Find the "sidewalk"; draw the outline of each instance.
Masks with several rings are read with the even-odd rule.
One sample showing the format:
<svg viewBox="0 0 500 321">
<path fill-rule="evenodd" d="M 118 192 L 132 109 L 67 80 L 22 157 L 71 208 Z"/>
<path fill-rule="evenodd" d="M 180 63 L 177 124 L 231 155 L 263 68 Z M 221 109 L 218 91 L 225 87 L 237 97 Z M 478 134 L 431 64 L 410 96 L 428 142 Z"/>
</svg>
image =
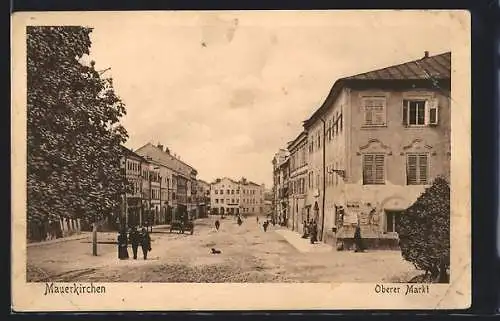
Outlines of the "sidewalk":
<svg viewBox="0 0 500 321">
<path fill-rule="evenodd" d="M 92 232 L 87 231 L 83 231 L 73 235 L 61 238 L 56 239 L 37 242 L 28 243 L 26 247 L 33 247 L 49 245 L 64 242 L 80 240 L 86 240 L 90 242 L 92 241 Z M 118 232 L 98 232 L 98 243 L 107 242 L 116 242 Z M 155 229 L 167 229 L 171 226 L 168 224 L 163 225 L 157 225 L 153 226 L 153 234 L 155 233 Z"/>
<path fill-rule="evenodd" d="M 335 249 L 331 246 L 322 242 L 316 242 L 315 244 L 311 244 L 309 238 L 303 239 L 299 233 L 286 229 L 278 229 L 274 231 L 279 234 L 300 252 L 305 253 L 321 253 L 330 252 Z"/>
<path fill-rule="evenodd" d="M 34 247 L 47 245 L 64 242 L 69 241 L 79 240 L 88 238 L 91 236 L 91 232 L 80 232 L 80 233 L 65 237 L 61 238 L 43 241 L 37 242 L 28 243 L 26 247 Z"/>
</svg>

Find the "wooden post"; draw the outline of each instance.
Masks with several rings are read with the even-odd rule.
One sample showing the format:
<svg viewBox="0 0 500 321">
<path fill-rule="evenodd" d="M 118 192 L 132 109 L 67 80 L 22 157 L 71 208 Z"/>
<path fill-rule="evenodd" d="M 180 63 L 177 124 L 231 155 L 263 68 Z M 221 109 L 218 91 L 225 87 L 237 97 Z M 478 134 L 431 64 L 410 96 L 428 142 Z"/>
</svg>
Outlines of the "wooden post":
<svg viewBox="0 0 500 321">
<path fill-rule="evenodd" d="M 93 224 L 92 245 L 93 243 L 93 256 L 97 256 L 97 223 L 96 220 Z"/>
</svg>

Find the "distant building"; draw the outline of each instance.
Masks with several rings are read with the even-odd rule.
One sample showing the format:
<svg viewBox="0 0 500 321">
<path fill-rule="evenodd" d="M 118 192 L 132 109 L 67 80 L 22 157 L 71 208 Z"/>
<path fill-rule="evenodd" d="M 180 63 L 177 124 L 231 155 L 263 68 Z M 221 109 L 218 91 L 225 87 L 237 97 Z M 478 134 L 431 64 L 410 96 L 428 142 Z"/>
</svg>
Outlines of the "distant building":
<svg viewBox="0 0 500 321">
<path fill-rule="evenodd" d="M 226 177 L 217 179 L 211 184 L 210 193 L 210 200 L 211 214 L 216 215 L 259 215 L 264 213 L 264 192 L 265 186 L 254 183 L 243 178 L 238 181 Z"/>
<path fill-rule="evenodd" d="M 202 180 L 197 179 L 196 194 L 196 200 L 198 207 L 198 217 L 207 217 L 210 206 L 211 199 L 210 198 L 210 184 Z"/>
<path fill-rule="evenodd" d="M 289 153 L 286 149 L 280 149 L 275 155 L 272 161 L 273 167 L 273 208 L 272 219 L 279 223 L 287 219 L 288 203 L 288 188 L 287 183 L 288 179 L 289 171 L 288 163 Z"/>
<path fill-rule="evenodd" d="M 196 217 L 198 205 L 192 196 L 196 188 L 196 181 L 197 171 L 191 166 L 182 161 L 177 157 L 171 154 L 169 149 L 160 144 L 156 146 L 149 143 L 136 150 L 136 153 L 147 159 L 152 164 L 154 169 L 158 170 L 158 178 L 153 175 L 151 187 L 162 191 L 157 194 L 153 190 L 152 197 L 151 211 L 154 215 L 154 221 L 161 224 L 168 223 L 174 219 L 179 219 L 185 215 Z"/>
<path fill-rule="evenodd" d="M 308 173 L 307 159 L 308 154 L 307 150 L 308 146 L 307 141 L 307 132 L 303 130 L 293 141 L 289 142 L 287 148 L 290 154 L 289 161 L 290 178 L 289 179 L 289 191 L 288 212 L 290 213 L 291 223 L 291 229 L 303 233 L 304 223 L 310 219 L 307 215 L 307 206 L 306 201 Z"/>
</svg>

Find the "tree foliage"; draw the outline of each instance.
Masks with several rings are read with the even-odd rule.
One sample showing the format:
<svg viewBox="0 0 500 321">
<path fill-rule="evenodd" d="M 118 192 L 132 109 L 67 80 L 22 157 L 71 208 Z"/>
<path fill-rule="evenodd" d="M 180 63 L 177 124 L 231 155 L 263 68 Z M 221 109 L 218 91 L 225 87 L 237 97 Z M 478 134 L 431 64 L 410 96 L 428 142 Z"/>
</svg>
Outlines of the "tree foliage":
<svg viewBox="0 0 500 321">
<path fill-rule="evenodd" d="M 443 177 L 437 177 L 433 183 L 416 201 L 416 202 L 402 213 L 401 218 L 399 231 L 400 245 L 404 259 L 414 264 L 416 268 L 429 273 L 432 278 L 441 282 L 447 282 L 448 277 L 447 273 L 450 263 L 450 188 L 448 183 Z"/>
<path fill-rule="evenodd" d="M 75 218 L 99 218 L 117 209 L 125 184 L 124 179 L 120 172 L 121 145 L 128 139 L 126 130 L 119 123 L 120 118 L 126 113 L 124 105 L 113 89 L 112 78 L 102 78 L 94 68 L 94 62 L 89 67 L 78 62 L 85 54 L 89 54 L 91 29 L 78 26 L 66 26 L 54 27 L 38 26 L 27 28 L 27 167 L 28 219 L 36 221 L 52 216 L 59 216 Z"/>
</svg>

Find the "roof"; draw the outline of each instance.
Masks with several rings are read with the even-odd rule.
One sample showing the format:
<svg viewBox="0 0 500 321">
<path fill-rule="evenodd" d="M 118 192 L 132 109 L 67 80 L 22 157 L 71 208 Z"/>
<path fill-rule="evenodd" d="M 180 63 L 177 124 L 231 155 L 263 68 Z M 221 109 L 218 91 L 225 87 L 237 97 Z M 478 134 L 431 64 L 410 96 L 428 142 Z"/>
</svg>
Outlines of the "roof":
<svg viewBox="0 0 500 321">
<path fill-rule="evenodd" d="M 261 186 L 261 185 L 251 181 L 246 180 L 244 181 L 242 180 L 238 181 L 227 177 L 223 177 L 219 179 L 217 179 L 212 183 L 210 184 L 213 184 L 211 185 L 220 183 L 224 180 L 228 180 L 233 183 L 235 184 L 250 185 Z"/>
<path fill-rule="evenodd" d="M 134 157 L 139 159 L 144 162 L 148 162 L 145 158 L 138 154 L 134 152 L 130 149 L 122 145 L 120 145 L 121 148 L 124 156 Z"/>
<path fill-rule="evenodd" d="M 180 160 L 169 153 L 168 153 L 154 145 L 148 142 L 147 144 L 137 149 L 136 152 L 144 156 L 142 157 L 148 156 L 152 158 L 153 160 L 170 169 L 177 172 L 184 172 L 186 167 L 189 168 L 190 173 L 182 173 L 188 176 L 191 174 L 191 171 L 197 171 L 193 167 Z"/>
<path fill-rule="evenodd" d="M 294 148 L 298 146 L 301 141 L 306 139 L 307 135 L 307 131 L 303 131 L 292 141 L 288 142 L 287 147 L 288 151 L 290 151 L 291 152 Z"/>
<path fill-rule="evenodd" d="M 229 180 L 231 182 L 235 184 L 239 184 L 239 182 L 233 179 L 226 177 L 221 177 L 223 178 L 218 178 L 214 180 L 215 181 L 210 184 L 216 184 L 220 183 L 224 180 Z"/>
<path fill-rule="evenodd" d="M 451 76 L 451 52 L 447 52 L 429 57 L 427 53 L 423 58 L 383 68 L 338 79 L 334 84 L 327 97 L 321 107 L 316 110 L 310 118 L 304 121 L 304 127 L 307 128 L 318 117 L 325 111 L 338 96 L 343 88 L 363 83 L 385 83 L 395 85 L 396 83 L 417 82 L 431 86 L 436 87 L 436 83 L 449 83 Z"/>
<path fill-rule="evenodd" d="M 451 52 L 441 54 L 427 57 L 392 66 L 359 74 L 343 78 L 350 80 L 426 80 L 431 77 L 437 79 L 451 79 Z"/>
</svg>

